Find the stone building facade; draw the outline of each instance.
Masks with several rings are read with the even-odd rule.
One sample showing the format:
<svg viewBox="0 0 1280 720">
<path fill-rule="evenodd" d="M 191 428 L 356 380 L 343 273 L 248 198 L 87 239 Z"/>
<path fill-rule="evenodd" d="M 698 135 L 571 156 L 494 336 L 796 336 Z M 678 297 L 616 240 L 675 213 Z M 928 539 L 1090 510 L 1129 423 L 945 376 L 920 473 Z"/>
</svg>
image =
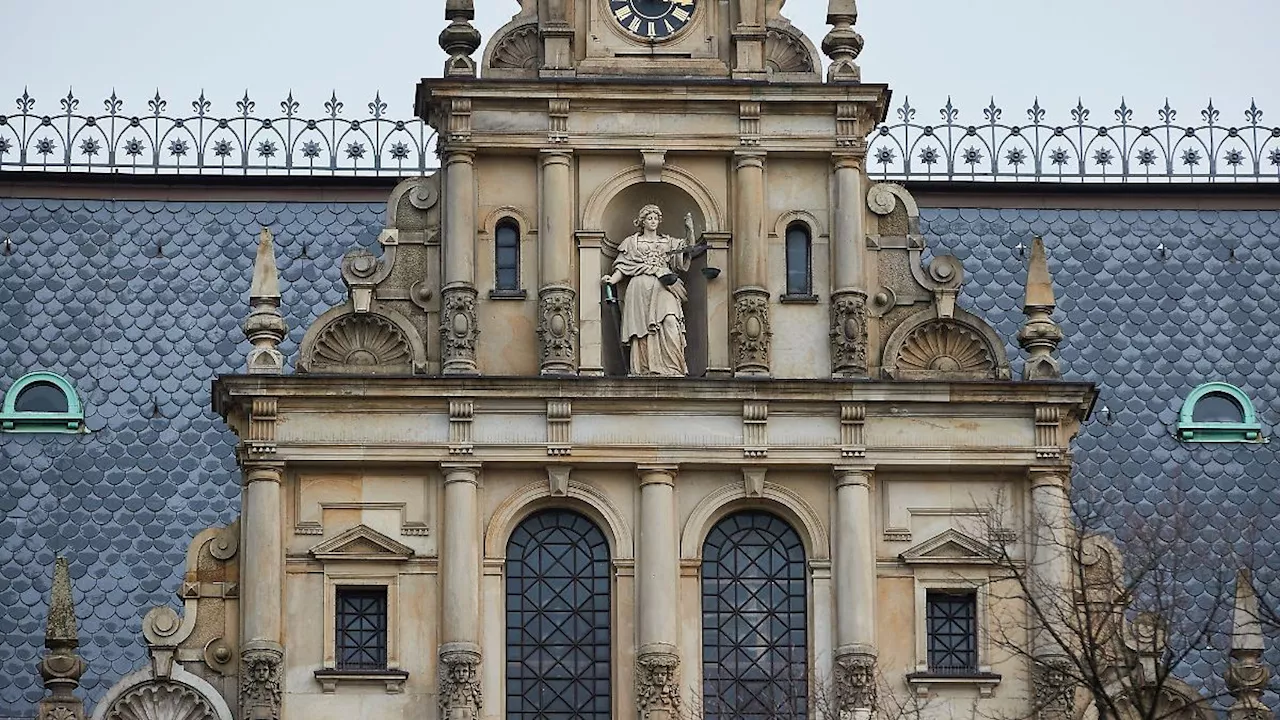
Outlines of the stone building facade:
<svg viewBox="0 0 1280 720">
<path fill-rule="evenodd" d="M 928 237 L 976 233 L 936 210 L 931 221 L 908 190 L 867 178 L 865 137 L 886 112 L 888 87 L 861 82 L 853 1 L 832 0 L 823 58 L 771 1 L 646 3 L 529 0 L 479 55 L 471 2 L 446 0 L 445 75 L 419 85 L 417 109 L 439 133 L 440 171 L 395 186 L 373 241 L 345 252 L 338 237 L 323 247 L 342 292 L 320 296 L 319 279 L 288 271 L 271 230 L 261 230 L 251 268 L 208 265 L 252 278 L 234 330 L 221 316 L 187 358 L 244 358 L 240 372 L 219 376 L 210 391 L 214 412 L 234 432 L 239 516 L 217 492 L 226 524 L 196 531 L 182 562 L 181 611 L 160 606 L 142 620 L 148 662 L 115 673 L 92 718 L 590 717 L 863 717 L 885 712 L 884 691 L 936 702 L 918 706 L 920 717 L 949 716 L 961 704 L 983 715 L 1053 716 L 1061 689 L 1047 671 L 1064 651 L 1044 634 L 996 554 L 1029 571 L 1038 593 L 1070 595 L 1072 445 L 1099 397 L 1095 383 L 1062 380 L 1054 283 L 1044 245 L 1030 243 L 1027 274 L 968 287 L 964 259 L 929 251 Z M 680 268 L 652 291 L 684 293 L 648 330 L 673 319 L 684 357 L 639 376 L 623 327 L 635 280 L 606 282 L 643 229 L 646 206 L 657 205 Z M 77 659 L 65 625 L 50 622 L 49 657 Z M 992 640 L 994 625 L 1026 629 L 1024 654 Z M 76 717 L 76 702 L 58 695 L 39 717 Z M 137 444 L 189 441 L 140 424 Z M 85 668 L 69 661 L 48 674 L 73 685 Z M 225 336 L 242 331 L 249 343 L 224 354 Z M 64 567 L 54 585 L 64 609 L 70 583 Z M 149 396 L 117 382 L 121 400 Z"/>
</svg>

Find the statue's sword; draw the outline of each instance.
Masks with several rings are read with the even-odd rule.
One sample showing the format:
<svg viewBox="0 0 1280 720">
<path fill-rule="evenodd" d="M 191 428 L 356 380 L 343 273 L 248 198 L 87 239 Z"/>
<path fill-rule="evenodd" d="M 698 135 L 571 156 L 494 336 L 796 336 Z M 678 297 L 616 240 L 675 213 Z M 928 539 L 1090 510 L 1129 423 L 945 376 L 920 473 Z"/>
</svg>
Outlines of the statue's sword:
<svg viewBox="0 0 1280 720">
<path fill-rule="evenodd" d="M 622 336 L 622 315 L 616 285 L 607 282 L 604 286 L 604 302 L 610 308 L 609 315 L 613 320 L 613 324 L 618 342 L 618 348 L 621 366 L 626 374 L 629 374 L 629 354 L 627 350 L 625 340 Z"/>
</svg>

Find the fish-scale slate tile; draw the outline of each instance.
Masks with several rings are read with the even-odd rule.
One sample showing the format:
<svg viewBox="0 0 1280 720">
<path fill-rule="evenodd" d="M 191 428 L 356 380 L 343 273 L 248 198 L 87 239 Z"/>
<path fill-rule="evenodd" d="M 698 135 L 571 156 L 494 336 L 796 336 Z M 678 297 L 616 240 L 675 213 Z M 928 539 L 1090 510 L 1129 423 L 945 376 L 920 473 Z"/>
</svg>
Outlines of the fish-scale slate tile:
<svg viewBox="0 0 1280 720">
<path fill-rule="evenodd" d="M 1196 385 L 1221 380 L 1241 388 L 1252 400 L 1269 436 L 1280 426 L 1280 385 L 1276 371 L 1277 313 L 1280 305 L 1280 211 L 1004 209 L 997 220 L 971 219 L 963 209 L 923 209 L 921 224 L 934 252 L 960 257 L 970 278 L 960 304 L 979 309 L 1001 337 L 1013 340 L 1023 318 L 1008 302 L 1019 303 L 1025 261 L 1016 250 L 1036 234 L 1044 235 L 1059 304 L 1056 316 L 1067 336 L 1059 352 L 1066 377 L 1096 382 L 1100 390 L 1095 417 L 1078 436 L 1073 492 L 1082 511 L 1092 502 L 1108 506 L 1103 522 L 1122 543 L 1134 542 L 1156 522 L 1177 530 L 1189 551 L 1181 569 L 1188 607 L 1181 624 L 1192 627 L 1216 614 L 1223 621 L 1236 567 L 1252 566 L 1257 588 L 1273 606 L 1280 606 L 1280 467 L 1276 444 L 1195 445 L 1182 443 L 1173 435 L 1182 401 Z M 1226 637 L 1219 633 L 1206 649 L 1192 653 L 1181 672 L 1223 703 Z M 1272 647 L 1267 659 L 1273 667 L 1280 666 L 1280 648 Z M 1280 706 L 1275 695 L 1267 696 L 1269 706 Z"/>
<path fill-rule="evenodd" d="M 40 656 L 54 553 L 69 556 L 77 599 L 82 653 L 90 666 L 82 681 L 87 699 L 94 703 L 116 679 L 144 664 L 140 619 L 152 605 L 174 605 L 189 541 L 200 528 L 229 523 L 239 512 L 239 486 L 233 450 L 235 438 L 212 412 L 208 389 L 216 375 L 240 371 L 248 348 L 238 327 L 247 311 L 246 296 L 258 231 L 263 224 L 275 231 L 279 262 L 290 281 L 283 286 L 283 308 L 291 329 L 283 351 L 293 356 L 307 324 L 322 310 L 343 300 L 339 259 L 348 248 L 374 245 L 385 207 L 381 204 L 141 202 L 0 199 L 0 232 L 11 234 L 13 252 L 0 258 L 0 393 L 23 373 L 43 368 L 69 377 L 84 403 L 88 435 L 4 435 L 0 444 L 0 717 L 31 717 L 43 690 L 34 667 Z M 324 215 L 326 222 L 299 226 L 293 218 Z"/>
<path fill-rule="evenodd" d="M 257 230 L 265 223 L 276 233 L 289 333 L 282 350 L 292 358 L 311 318 L 342 298 L 339 258 L 354 246 L 373 246 L 383 216 L 381 204 L 28 200 L 0 198 L 0 231 L 13 235 L 15 251 L 0 262 L 0 391 L 28 369 L 48 369 L 70 377 L 84 401 L 90 434 L 79 436 L 5 436 L 0 453 L 0 672 L 0 716 L 30 717 L 42 692 L 33 666 L 40 656 L 50 569 L 55 552 L 70 556 L 77 595 L 87 697 L 95 702 L 115 679 L 143 664 L 139 621 L 150 606 L 174 602 L 187 544 L 197 529 L 228 522 L 238 513 L 239 494 L 232 437 L 209 409 L 208 387 L 216 374 L 239 371 L 247 349 L 240 328 Z M 1123 541 L 1155 517 L 1182 523 L 1194 565 L 1186 569 L 1191 621 L 1215 608 L 1223 569 L 1233 569 L 1247 544 L 1260 591 L 1280 593 L 1280 467 L 1272 445 L 1195 446 L 1179 443 L 1172 434 L 1182 399 L 1198 383 L 1221 379 L 1241 387 L 1254 401 L 1270 434 L 1280 422 L 1280 390 L 1273 358 L 1280 296 L 1280 212 L 985 209 L 923 209 L 922 226 L 934 250 L 960 256 L 969 277 L 961 303 L 985 316 L 1011 344 L 1022 320 L 1018 309 L 1025 261 L 1016 249 L 1033 234 L 1046 235 L 1059 303 L 1057 317 L 1068 335 L 1060 353 L 1068 377 L 1097 382 L 1112 420 L 1094 419 L 1077 438 L 1075 492 L 1079 502 L 1107 503 L 1106 525 Z M 1186 666 L 1186 674 L 1219 693 L 1225 659 L 1218 647 L 1198 653 Z"/>
</svg>

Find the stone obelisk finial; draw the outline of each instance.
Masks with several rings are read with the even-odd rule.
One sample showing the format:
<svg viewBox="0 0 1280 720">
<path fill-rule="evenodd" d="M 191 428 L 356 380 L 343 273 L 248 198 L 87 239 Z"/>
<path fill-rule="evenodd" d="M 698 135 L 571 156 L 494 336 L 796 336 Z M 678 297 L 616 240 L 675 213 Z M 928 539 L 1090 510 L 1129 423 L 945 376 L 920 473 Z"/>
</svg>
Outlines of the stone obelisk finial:
<svg viewBox="0 0 1280 720">
<path fill-rule="evenodd" d="M 822 43 L 822 50 L 832 61 L 827 74 L 828 82 L 861 82 L 861 72 L 856 60 L 864 48 L 863 37 L 852 28 L 857 19 L 856 0 L 829 0 L 827 22 L 834 27 L 826 36 Z"/>
<path fill-rule="evenodd" d="M 1274 715 L 1261 699 L 1267 687 L 1270 672 L 1261 660 L 1264 649 L 1259 602 L 1251 581 L 1251 573 L 1247 570 L 1239 570 L 1237 577 L 1233 607 L 1233 623 L 1230 656 L 1231 660 L 1226 675 L 1227 685 L 1235 701 L 1228 710 L 1229 720 L 1274 720 Z"/>
<path fill-rule="evenodd" d="M 477 63 L 471 56 L 481 45 L 481 34 L 470 23 L 475 17 L 474 0 L 445 0 L 445 18 L 449 23 L 439 36 L 439 45 L 448 55 L 444 69 L 444 77 L 477 77 Z"/>
<path fill-rule="evenodd" d="M 1061 371 L 1057 360 L 1053 355 L 1064 336 L 1062 331 L 1051 316 L 1056 306 L 1051 277 L 1049 273 L 1043 240 L 1038 237 L 1033 240 L 1026 284 L 1023 310 L 1027 319 L 1017 336 L 1019 345 L 1029 353 L 1023 369 L 1023 380 L 1052 380 L 1061 378 Z"/>
<path fill-rule="evenodd" d="M 45 646 L 48 651 L 37 666 L 49 695 L 40 701 L 37 708 L 37 720 L 84 720 L 83 702 L 72 693 L 79 686 L 79 680 L 87 665 L 77 653 L 78 637 L 68 562 L 64 557 L 57 557 L 55 561 L 47 623 Z"/>
<path fill-rule="evenodd" d="M 281 374 L 284 367 L 284 357 L 277 348 L 286 335 L 287 327 L 280 311 L 281 297 L 272 234 L 265 226 L 261 231 L 255 261 L 252 281 L 249 293 L 250 313 L 243 326 L 246 336 L 253 345 L 248 355 L 247 370 L 248 374 Z"/>
</svg>

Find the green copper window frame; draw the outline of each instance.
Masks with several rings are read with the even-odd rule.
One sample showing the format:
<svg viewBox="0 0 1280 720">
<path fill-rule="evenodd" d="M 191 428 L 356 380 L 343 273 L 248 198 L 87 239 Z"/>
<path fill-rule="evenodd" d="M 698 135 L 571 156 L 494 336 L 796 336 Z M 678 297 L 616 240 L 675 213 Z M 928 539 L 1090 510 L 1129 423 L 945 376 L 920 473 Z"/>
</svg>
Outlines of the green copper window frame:
<svg viewBox="0 0 1280 720">
<path fill-rule="evenodd" d="M 6 392 L 0 410 L 0 431 L 18 433 L 75 433 L 84 432 L 83 407 L 74 388 L 69 381 L 54 372 L 38 371 L 21 376 Z M 66 412 L 44 412 L 18 411 L 16 407 L 17 401 L 25 390 L 39 384 L 51 385 L 62 393 L 66 401 L 67 408 Z"/>
<path fill-rule="evenodd" d="M 1209 382 L 1196 387 L 1184 401 L 1179 414 L 1177 437 L 1184 442 L 1217 443 L 1243 442 L 1248 443 L 1266 443 L 1254 405 L 1246 394 L 1231 384 L 1220 382 Z M 1194 421 L 1194 415 L 1197 404 L 1214 395 L 1227 398 L 1241 409 L 1241 422 L 1220 422 Z"/>
</svg>

